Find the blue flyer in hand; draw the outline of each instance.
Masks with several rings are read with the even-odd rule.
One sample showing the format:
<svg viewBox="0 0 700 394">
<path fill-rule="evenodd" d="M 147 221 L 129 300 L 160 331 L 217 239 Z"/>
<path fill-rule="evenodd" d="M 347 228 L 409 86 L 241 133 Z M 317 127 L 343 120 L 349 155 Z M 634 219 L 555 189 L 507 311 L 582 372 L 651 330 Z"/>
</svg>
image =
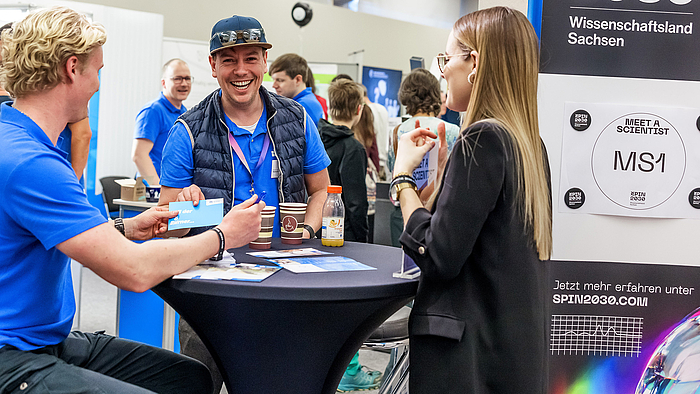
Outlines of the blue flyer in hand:
<svg viewBox="0 0 700 394">
<path fill-rule="evenodd" d="M 216 225 L 220 224 L 223 218 L 223 199 L 200 200 L 196 208 L 191 201 L 179 202 L 173 202 L 169 203 L 169 211 L 180 211 L 177 216 L 169 220 L 168 225 L 168 230 L 173 230 L 185 228 L 191 228 Z"/>
</svg>

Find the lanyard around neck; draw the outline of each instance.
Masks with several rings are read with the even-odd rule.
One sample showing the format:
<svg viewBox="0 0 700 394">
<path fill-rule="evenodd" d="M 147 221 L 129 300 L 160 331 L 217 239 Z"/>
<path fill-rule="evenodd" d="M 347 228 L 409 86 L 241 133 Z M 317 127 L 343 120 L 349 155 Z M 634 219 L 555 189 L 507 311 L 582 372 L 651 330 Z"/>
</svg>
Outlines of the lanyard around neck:
<svg viewBox="0 0 700 394">
<path fill-rule="evenodd" d="M 246 159 L 240 147 L 235 139 L 229 131 L 228 135 L 229 141 L 232 148 L 242 163 L 248 171 L 253 178 L 254 172 L 250 168 Z M 266 133 L 264 138 L 263 147 L 258 161 L 254 170 L 257 171 L 262 165 L 265 159 L 270 143 L 270 136 Z"/>
</svg>

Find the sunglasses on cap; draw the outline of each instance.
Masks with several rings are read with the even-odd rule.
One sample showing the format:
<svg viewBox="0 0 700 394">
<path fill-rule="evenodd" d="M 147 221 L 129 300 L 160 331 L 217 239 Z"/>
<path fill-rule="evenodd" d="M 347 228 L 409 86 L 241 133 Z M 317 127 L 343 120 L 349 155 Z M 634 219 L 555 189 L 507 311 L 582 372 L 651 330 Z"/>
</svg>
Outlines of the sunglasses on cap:
<svg viewBox="0 0 700 394">
<path fill-rule="evenodd" d="M 242 40 L 246 43 L 254 43 L 261 42 L 261 39 L 264 39 L 264 29 L 260 28 L 254 28 L 250 29 L 239 30 L 218 32 L 212 36 L 210 41 L 217 37 L 223 46 L 229 43 L 234 43 L 238 41 L 238 40 Z"/>
</svg>

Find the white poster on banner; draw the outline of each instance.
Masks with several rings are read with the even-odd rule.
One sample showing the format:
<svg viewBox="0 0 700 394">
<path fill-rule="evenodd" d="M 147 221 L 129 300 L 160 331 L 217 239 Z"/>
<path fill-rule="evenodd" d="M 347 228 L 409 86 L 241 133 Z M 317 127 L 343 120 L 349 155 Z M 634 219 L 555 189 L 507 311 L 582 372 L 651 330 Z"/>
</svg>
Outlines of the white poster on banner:
<svg viewBox="0 0 700 394">
<path fill-rule="evenodd" d="M 672 218 L 700 218 L 700 110 L 689 108 L 657 107 L 567 102 L 565 106 L 565 122 L 563 126 L 562 154 L 560 188 L 557 196 L 559 212 L 617 215 L 622 216 Z"/>
</svg>

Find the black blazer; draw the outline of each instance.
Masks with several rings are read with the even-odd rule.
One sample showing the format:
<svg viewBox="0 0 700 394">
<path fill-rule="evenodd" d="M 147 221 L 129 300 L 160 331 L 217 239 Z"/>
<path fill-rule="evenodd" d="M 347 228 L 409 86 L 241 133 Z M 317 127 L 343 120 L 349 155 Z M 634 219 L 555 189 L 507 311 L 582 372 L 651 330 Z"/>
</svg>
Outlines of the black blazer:
<svg viewBox="0 0 700 394">
<path fill-rule="evenodd" d="M 432 210 L 419 209 L 412 214 L 400 239 L 407 254 L 414 259 L 422 272 L 409 327 L 411 338 L 411 359 L 410 390 L 411 394 L 430 393 L 535 393 L 544 394 L 547 384 L 544 295 L 545 263 L 539 260 L 530 228 L 526 228 L 521 210 L 522 202 L 516 200 L 517 176 L 511 138 L 506 131 L 493 123 L 480 122 L 463 131 L 450 156 L 436 202 Z"/>
</svg>

